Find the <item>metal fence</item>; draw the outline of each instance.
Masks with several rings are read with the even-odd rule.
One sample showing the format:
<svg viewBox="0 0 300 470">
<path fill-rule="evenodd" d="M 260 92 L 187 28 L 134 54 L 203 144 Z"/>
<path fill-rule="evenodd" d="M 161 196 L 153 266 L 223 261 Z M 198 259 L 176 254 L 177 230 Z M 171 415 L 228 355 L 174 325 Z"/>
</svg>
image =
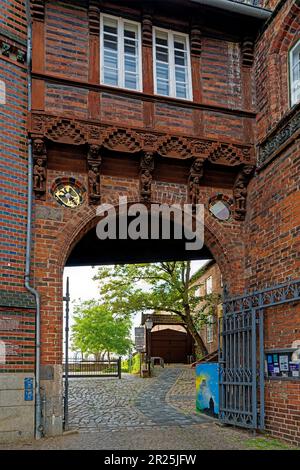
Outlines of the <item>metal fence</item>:
<svg viewBox="0 0 300 470">
<path fill-rule="evenodd" d="M 121 358 L 116 359 L 96 361 L 97 360 L 85 360 L 81 361 L 69 360 L 68 365 L 68 377 L 72 377 L 76 378 L 83 377 L 114 377 L 121 378 Z M 63 367 L 64 377 L 66 370 L 66 366 L 64 363 Z"/>
<path fill-rule="evenodd" d="M 220 407 L 219 419 L 224 423 L 254 429 L 264 429 L 264 363 L 265 359 L 264 348 L 264 313 L 265 309 L 296 302 L 300 302 L 300 279 L 290 280 L 285 283 L 246 294 L 242 296 L 224 300 L 223 307 L 223 316 L 220 320 L 219 335 L 219 373 Z"/>
</svg>

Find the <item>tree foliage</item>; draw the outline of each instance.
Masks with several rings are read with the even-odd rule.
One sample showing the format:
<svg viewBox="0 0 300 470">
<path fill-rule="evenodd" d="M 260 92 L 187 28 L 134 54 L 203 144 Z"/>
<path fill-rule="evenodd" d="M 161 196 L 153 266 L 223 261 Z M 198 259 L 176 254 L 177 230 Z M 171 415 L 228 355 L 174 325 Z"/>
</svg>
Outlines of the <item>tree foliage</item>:
<svg viewBox="0 0 300 470">
<path fill-rule="evenodd" d="M 126 355 L 132 346 L 130 338 L 131 320 L 130 316 L 118 315 L 109 305 L 99 301 L 93 300 L 81 302 L 75 306 L 74 313 L 74 324 L 72 328 L 72 349 L 87 354 L 93 354 L 97 357 L 102 353 L 106 352 L 121 355 Z"/>
<path fill-rule="evenodd" d="M 164 262 L 148 264 L 130 265 L 118 265 L 111 267 L 100 267 L 94 279 L 100 281 L 100 292 L 102 297 L 112 310 L 124 318 L 136 313 L 166 312 L 178 315 L 185 323 L 195 341 L 198 354 L 203 355 L 207 353 L 205 345 L 199 333 L 200 327 L 208 321 L 208 316 L 214 313 L 216 305 L 219 301 L 219 296 L 212 294 L 202 296 L 198 295 L 199 287 L 198 281 L 203 272 L 199 270 L 196 275 L 191 275 L 191 262 Z"/>
</svg>

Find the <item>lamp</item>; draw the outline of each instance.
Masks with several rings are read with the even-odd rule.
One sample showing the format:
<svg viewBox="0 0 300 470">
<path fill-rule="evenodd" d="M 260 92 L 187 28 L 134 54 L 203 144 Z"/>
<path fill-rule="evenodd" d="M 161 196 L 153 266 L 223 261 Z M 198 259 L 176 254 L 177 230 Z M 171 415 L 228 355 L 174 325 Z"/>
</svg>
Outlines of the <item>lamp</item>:
<svg viewBox="0 0 300 470">
<path fill-rule="evenodd" d="M 147 317 L 146 321 L 145 322 L 145 326 L 147 330 L 151 330 L 153 326 L 153 321 L 151 317 Z"/>
<path fill-rule="evenodd" d="M 148 369 L 149 377 L 151 377 L 151 334 L 151 330 L 153 326 L 153 319 L 149 316 L 148 316 L 145 322 L 145 326 L 147 333 L 147 351 Z"/>
</svg>

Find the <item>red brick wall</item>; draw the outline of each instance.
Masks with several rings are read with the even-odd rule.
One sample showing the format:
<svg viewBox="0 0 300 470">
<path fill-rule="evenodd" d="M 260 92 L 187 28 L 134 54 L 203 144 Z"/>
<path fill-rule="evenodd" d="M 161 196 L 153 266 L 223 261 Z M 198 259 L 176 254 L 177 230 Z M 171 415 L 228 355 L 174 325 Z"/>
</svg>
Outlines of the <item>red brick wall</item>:
<svg viewBox="0 0 300 470">
<path fill-rule="evenodd" d="M 93 118 L 122 123 L 126 120 L 128 126 L 139 127 L 150 124 L 159 131 L 185 133 L 189 135 L 197 135 L 202 134 L 210 138 L 218 138 L 240 142 L 249 140 L 248 136 L 244 138 L 244 126 L 248 127 L 251 122 L 242 118 L 219 113 L 199 111 L 196 117 L 193 109 L 184 106 L 184 100 L 179 106 L 171 103 L 157 103 L 153 105 L 152 116 L 144 121 L 144 108 L 148 106 L 148 112 L 152 105 L 147 102 L 144 107 L 142 100 L 137 97 L 133 98 L 119 97 L 94 90 L 88 100 L 88 91 L 73 84 L 69 86 L 49 84 L 45 88 L 45 111 L 61 114 L 72 114 L 76 117 L 89 117 L 88 102 L 98 103 L 94 106 Z M 86 9 L 74 6 L 69 2 L 57 2 L 46 2 L 45 15 L 45 72 L 58 75 L 69 80 L 76 79 L 84 83 L 88 82 L 88 65 L 96 60 L 89 56 L 89 23 Z M 202 37 L 201 66 L 198 71 L 202 89 L 202 103 L 217 106 L 222 106 L 232 109 L 243 109 L 245 84 L 242 77 L 240 44 L 222 40 Z M 76 28 L 76 35 L 72 34 Z M 137 12 L 138 18 L 141 12 Z"/>
<path fill-rule="evenodd" d="M 22 40 L 26 40 L 27 33 L 26 20 L 25 0 L 8 0 L 0 3 L 0 20 L 1 28 L 3 28 L 3 31 L 16 36 Z"/>
<path fill-rule="evenodd" d="M 256 47 L 256 54 L 255 71 L 257 83 L 257 106 L 258 110 L 257 129 L 257 137 L 260 142 L 272 128 L 284 115 L 289 110 L 290 104 L 289 90 L 288 51 L 296 41 L 300 39 L 300 6 L 297 6 L 294 0 L 287 0 L 283 5 L 276 17 L 261 37 Z"/>
<path fill-rule="evenodd" d="M 240 50 L 239 44 L 208 38 L 204 38 L 202 42 L 201 67 L 201 74 L 203 90 L 203 101 L 206 103 L 226 106 L 232 108 L 242 108 L 242 88 Z"/>
<path fill-rule="evenodd" d="M 266 402 L 266 419 L 265 423 L 267 432 L 268 431 L 277 438 L 284 439 L 295 445 L 300 446 L 300 382 L 299 381 L 268 380 L 265 385 L 266 387 L 266 394 L 265 398 Z"/>
<path fill-rule="evenodd" d="M 285 282 L 288 276 L 296 279 L 300 277 L 300 212 L 299 179 L 300 166 L 299 157 L 300 146 L 298 141 L 282 154 L 270 165 L 259 173 L 252 181 L 249 188 L 248 211 L 246 230 L 248 241 L 247 245 L 246 272 L 249 287 L 262 287 Z"/>
<path fill-rule="evenodd" d="M 125 98 L 126 97 L 120 97 L 107 93 L 101 93 L 101 119 L 108 122 L 116 122 L 116 120 L 120 122 L 126 122 L 126 125 L 134 127 L 140 127 L 143 121 L 143 104 L 141 100 Z"/>
<path fill-rule="evenodd" d="M 0 307 L 0 339 L 5 342 L 6 350 L 6 360 L 5 364 L 0 364 L 0 373 L 19 372 L 34 371 L 35 351 L 35 311 L 31 309 L 9 308 Z"/>
<path fill-rule="evenodd" d="M 0 80 L 2 84 L 1 89 L 5 88 L 5 99 L 1 95 L 0 114 L 0 126 L 1 130 L 0 145 L 0 176 L 1 182 L 0 203 L 0 340 L 5 343 L 6 357 L 5 362 L 0 364 L 0 373 L 17 372 L 32 372 L 34 367 L 35 309 L 34 298 L 25 290 L 24 283 L 27 216 L 27 160 L 28 156 L 27 143 L 27 78 L 26 55 L 26 34 L 27 30 L 26 21 L 25 2 L 18 0 L 7 0 L 0 2 L 1 41 L 11 47 L 6 55 L 2 54 L 0 58 Z"/>
<path fill-rule="evenodd" d="M 88 76 L 88 49 L 89 45 L 88 38 L 88 24 L 87 9 L 61 2 L 47 2 L 45 9 L 45 26 L 46 71 L 53 74 L 66 75 L 71 78 L 87 80 Z"/>
<path fill-rule="evenodd" d="M 245 264 L 246 284 L 249 288 L 256 289 L 272 286 L 285 282 L 289 279 L 300 279 L 300 203 L 299 180 L 300 169 L 299 154 L 299 140 L 295 139 L 281 151 L 269 165 L 258 171 L 248 187 L 248 208 L 245 228 L 246 232 L 246 257 Z M 258 42 L 256 49 L 255 69 L 257 105 L 258 112 L 256 133 L 258 141 L 262 141 L 289 111 L 288 70 L 288 50 L 296 39 L 300 37 L 300 8 L 291 0 L 285 2 Z M 272 435 L 283 438 L 300 445 L 299 380 L 283 380 L 271 379 L 266 381 L 266 428 Z M 286 304 L 278 308 L 265 309 L 265 348 L 290 348 L 293 341 L 300 339 L 300 308 L 299 304 Z"/>
<path fill-rule="evenodd" d="M 27 73 L 26 66 L 17 59 L 17 52 L 22 50 L 25 58 L 26 42 L 26 21 L 25 2 L 18 0 L 9 0 L 0 3 L 1 40 L 12 48 L 6 57 L 3 53 L 0 58 L 0 79 L 4 84 L 6 90 L 5 102 L 0 105 L 0 126 L 1 130 L 0 171 L 1 184 L 0 205 L 1 222 L 0 229 L 0 289 L 14 291 L 22 290 L 24 281 L 26 231 L 27 197 L 27 150 L 26 131 L 27 109 Z"/>
<path fill-rule="evenodd" d="M 80 88 L 68 86 L 64 86 L 52 84 L 47 84 L 46 89 L 46 95 L 45 108 L 48 112 L 60 115 L 67 115 L 79 118 L 88 118 L 88 110 L 87 106 L 88 100 L 88 91 Z"/>
</svg>

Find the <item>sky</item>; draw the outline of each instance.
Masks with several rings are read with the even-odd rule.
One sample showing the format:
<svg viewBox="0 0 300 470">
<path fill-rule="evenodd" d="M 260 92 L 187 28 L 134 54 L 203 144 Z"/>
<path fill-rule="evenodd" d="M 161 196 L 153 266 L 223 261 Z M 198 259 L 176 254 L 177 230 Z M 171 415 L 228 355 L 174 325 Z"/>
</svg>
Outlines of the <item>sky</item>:
<svg viewBox="0 0 300 470">
<path fill-rule="evenodd" d="M 71 302 L 70 303 L 70 313 L 69 317 L 70 329 L 70 337 L 72 333 L 73 315 L 73 309 L 74 303 L 78 302 L 79 299 L 84 300 L 97 299 L 99 296 L 97 285 L 98 285 L 97 281 L 93 281 L 93 277 L 97 274 L 97 267 L 87 266 L 83 267 L 66 267 L 64 270 L 64 295 L 65 293 L 66 280 L 69 276 L 69 289 Z M 208 260 L 197 261 L 191 261 L 192 273 L 194 273 L 204 265 Z M 133 320 L 132 335 L 132 339 L 134 336 L 134 328 L 140 325 L 141 315 L 137 314 Z"/>
</svg>

